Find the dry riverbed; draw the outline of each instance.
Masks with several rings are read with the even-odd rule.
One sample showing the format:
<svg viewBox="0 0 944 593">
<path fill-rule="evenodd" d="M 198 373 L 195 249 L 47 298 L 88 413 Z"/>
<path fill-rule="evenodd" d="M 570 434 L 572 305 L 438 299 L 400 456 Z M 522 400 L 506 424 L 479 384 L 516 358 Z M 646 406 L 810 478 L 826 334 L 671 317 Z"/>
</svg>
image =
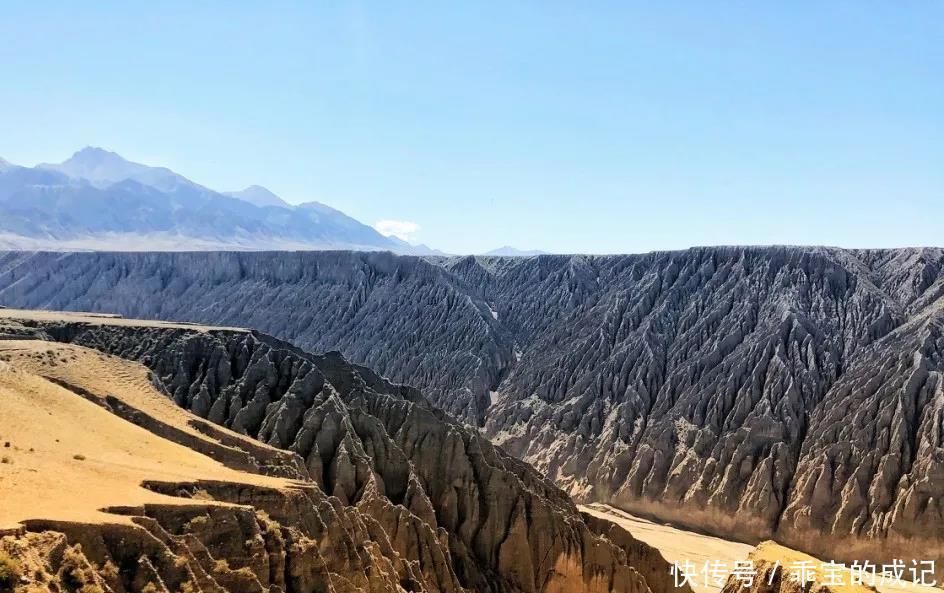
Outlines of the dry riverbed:
<svg viewBox="0 0 944 593">
<path fill-rule="evenodd" d="M 682 564 L 687 560 L 696 566 L 703 566 L 706 561 L 719 561 L 727 566 L 732 566 L 735 561 L 747 559 L 749 554 L 754 550 L 754 546 L 682 529 L 641 518 L 604 504 L 596 503 L 589 505 L 581 505 L 580 510 L 594 516 L 609 520 L 621 526 L 638 539 L 658 549 L 669 563 L 676 562 Z M 882 593 L 941 593 L 941 588 L 915 585 L 908 583 L 903 585 L 879 585 L 875 587 Z M 692 587 L 696 593 L 717 593 L 722 587 L 696 579 Z"/>
</svg>

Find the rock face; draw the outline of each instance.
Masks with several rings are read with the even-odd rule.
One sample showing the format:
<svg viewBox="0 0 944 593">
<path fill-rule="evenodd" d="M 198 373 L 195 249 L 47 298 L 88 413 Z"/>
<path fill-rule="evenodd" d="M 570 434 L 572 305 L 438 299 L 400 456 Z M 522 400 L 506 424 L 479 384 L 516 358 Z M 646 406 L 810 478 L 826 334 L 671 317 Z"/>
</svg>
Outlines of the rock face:
<svg viewBox="0 0 944 593">
<path fill-rule="evenodd" d="M 837 550 L 853 559 L 868 556 L 878 560 L 920 548 L 937 558 L 944 556 L 944 394 L 942 388 L 944 253 L 938 249 L 852 251 L 827 248 L 702 248 L 637 256 L 423 259 L 377 254 L 8 254 L 0 260 L 0 303 L 17 306 L 115 311 L 138 316 L 257 326 L 308 349 L 335 349 L 393 379 L 420 386 L 436 405 L 483 429 L 510 453 L 529 462 L 581 500 L 599 500 L 738 539 L 776 538 L 815 553 Z"/>
<path fill-rule="evenodd" d="M 23 319 L 5 323 L 5 336 L 44 339 L 86 347 L 142 363 L 152 371 L 152 383 L 182 407 L 203 419 L 192 426 L 213 435 L 213 422 L 260 440 L 272 451 L 279 448 L 297 454 L 297 468 L 278 455 L 252 452 L 256 468 L 279 475 L 310 477 L 310 485 L 288 494 L 211 484 L 153 484 L 149 487 L 168 494 L 204 492 L 214 499 L 248 504 L 264 514 L 193 525 L 193 518 L 155 507 L 148 516 L 160 528 L 200 546 L 216 546 L 213 558 L 241 557 L 242 541 L 264 539 L 267 554 L 258 557 L 258 569 L 273 577 L 262 585 L 287 591 L 588 592 L 668 593 L 663 579 L 648 583 L 645 574 L 667 573 L 668 566 L 658 553 L 620 529 L 586 522 L 569 498 L 531 468 L 433 408 L 417 390 L 392 383 L 334 353 L 317 357 L 263 334 L 243 331 L 119 325 L 110 320 L 58 321 Z M 116 405 L 112 407 L 143 427 L 149 423 Z M 220 523 L 249 532 L 232 534 L 218 533 Z M 217 580 L 224 590 L 249 591 L 252 587 L 228 586 Z M 288 542 L 283 535 L 285 525 L 298 530 Z M 234 545 L 232 552 L 219 552 L 219 545 Z M 321 560 L 302 564 L 307 553 Z M 326 580 L 325 571 L 338 577 Z"/>
<path fill-rule="evenodd" d="M 253 254 L 236 252 L 135 254 L 34 254 L 12 252 L 0 255 L 0 304 L 16 306 L 22 301 L 44 301 L 24 307 L 109 312 L 137 318 L 177 319 L 254 328 L 315 352 L 338 350 L 351 360 L 366 365 L 393 381 L 419 386 L 436 406 L 462 419 L 480 419 L 489 402 L 488 391 L 497 387 L 514 360 L 511 341 L 482 299 L 470 297 L 470 287 L 444 269 L 419 258 L 404 258 L 385 253 L 321 252 Z"/>
</svg>

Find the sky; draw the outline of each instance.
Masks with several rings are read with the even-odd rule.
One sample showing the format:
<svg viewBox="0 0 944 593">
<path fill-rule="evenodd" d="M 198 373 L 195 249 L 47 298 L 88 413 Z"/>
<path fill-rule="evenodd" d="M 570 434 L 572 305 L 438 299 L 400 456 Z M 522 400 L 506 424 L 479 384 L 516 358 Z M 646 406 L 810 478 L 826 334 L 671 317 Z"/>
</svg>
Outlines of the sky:
<svg viewBox="0 0 944 593">
<path fill-rule="evenodd" d="M 719 244 L 820 244 L 856 247 L 944 245 L 944 1 L 655 2 L 350 2 L 62 2 L 5 0 L 0 21 L 0 157 L 21 165 L 62 161 L 87 144 L 107 148 L 135 161 L 167 167 L 218 191 L 261 184 L 291 202 L 319 200 L 363 221 L 451 253 L 477 253 L 504 245 L 555 252 L 631 253 Z"/>
</svg>

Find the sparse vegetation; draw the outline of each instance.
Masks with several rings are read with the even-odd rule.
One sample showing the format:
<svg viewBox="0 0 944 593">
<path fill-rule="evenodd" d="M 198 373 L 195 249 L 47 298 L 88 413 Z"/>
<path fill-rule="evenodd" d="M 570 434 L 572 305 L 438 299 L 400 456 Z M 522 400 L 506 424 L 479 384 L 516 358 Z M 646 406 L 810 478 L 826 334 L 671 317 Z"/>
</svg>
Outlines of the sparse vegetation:
<svg viewBox="0 0 944 593">
<path fill-rule="evenodd" d="M 251 580 L 256 578 L 257 576 L 250 567 L 245 566 L 233 571 L 237 575 L 243 579 Z"/>
<path fill-rule="evenodd" d="M 113 581 L 117 579 L 119 575 L 119 570 L 116 564 L 110 560 L 107 560 L 104 564 L 99 571 L 102 577 L 106 579 L 106 581 Z"/>
<path fill-rule="evenodd" d="M 63 582 L 69 590 L 79 593 L 100 593 L 101 589 L 95 582 L 94 570 L 85 558 L 81 544 L 76 544 L 64 551 L 59 574 Z M 91 588 L 86 587 L 98 587 L 97 591 Z"/>
<path fill-rule="evenodd" d="M 191 519 L 187 524 L 187 529 L 191 532 L 195 531 L 200 530 L 206 526 L 210 519 L 205 515 L 200 515 Z"/>
<path fill-rule="evenodd" d="M 215 561 L 215 566 L 214 568 L 216 572 L 228 572 L 230 569 L 228 562 L 224 559 L 219 559 Z"/>
<path fill-rule="evenodd" d="M 140 593 L 158 593 L 159 589 L 153 582 L 149 582 L 145 584 Z"/>
<path fill-rule="evenodd" d="M 269 516 L 267 512 L 263 510 L 256 512 L 256 517 L 264 533 L 274 535 L 279 533 L 281 529 L 280 524 Z"/>
<path fill-rule="evenodd" d="M 5 552 L 0 551 L 0 591 L 12 591 L 19 581 L 22 575 L 22 568 L 19 562 L 10 556 Z"/>
<path fill-rule="evenodd" d="M 181 593 L 197 593 L 197 589 L 192 581 L 187 581 L 181 584 L 180 589 Z"/>
<path fill-rule="evenodd" d="M 205 489 L 196 489 L 190 497 L 197 500 L 214 500 L 213 496 Z"/>
</svg>

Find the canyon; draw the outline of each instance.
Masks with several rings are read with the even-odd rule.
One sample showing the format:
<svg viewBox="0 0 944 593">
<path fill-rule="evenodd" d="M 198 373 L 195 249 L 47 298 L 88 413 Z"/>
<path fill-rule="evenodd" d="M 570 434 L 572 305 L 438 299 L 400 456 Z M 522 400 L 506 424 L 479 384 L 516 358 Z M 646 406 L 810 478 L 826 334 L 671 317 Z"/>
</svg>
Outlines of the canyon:
<svg viewBox="0 0 944 593">
<path fill-rule="evenodd" d="M 0 304 L 17 307 L 114 312 L 137 317 L 254 327 L 309 351 L 335 351 L 393 381 L 416 386 L 434 406 L 482 432 L 511 456 L 524 460 L 580 502 L 605 502 L 635 513 L 752 544 L 770 538 L 817 555 L 884 560 L 921 551 L 927 558 L 944 559 L 944 511 L 939 493 L 944 491 L 944 394 L 941 387 L 944 255 L 940 249 L 861 250 L 787 247 L 720 247 L 624 256 L 412 257 L 380 253 L 6 253 L 0 257 Z M 234 420 L 228 410 L 197 397 L 197 415 Z"/>
<path fill-rule="evenodd" d="M 263 334 L 247 330 L 127 320 L 111 316 L 0 310 L 0 413 L 4 456 L 0 469 L 0 557 L 7 572 L 0 587 L 76 593 L 140 591 L 497 592 L 668 592 L 668 565 L 658 552 L 620 529 L 582 515 L 566 495 L 532 469 L 434 409 L 416 389 L 393 384 L 336 354 L 313 355 Z"/>
</svg>

